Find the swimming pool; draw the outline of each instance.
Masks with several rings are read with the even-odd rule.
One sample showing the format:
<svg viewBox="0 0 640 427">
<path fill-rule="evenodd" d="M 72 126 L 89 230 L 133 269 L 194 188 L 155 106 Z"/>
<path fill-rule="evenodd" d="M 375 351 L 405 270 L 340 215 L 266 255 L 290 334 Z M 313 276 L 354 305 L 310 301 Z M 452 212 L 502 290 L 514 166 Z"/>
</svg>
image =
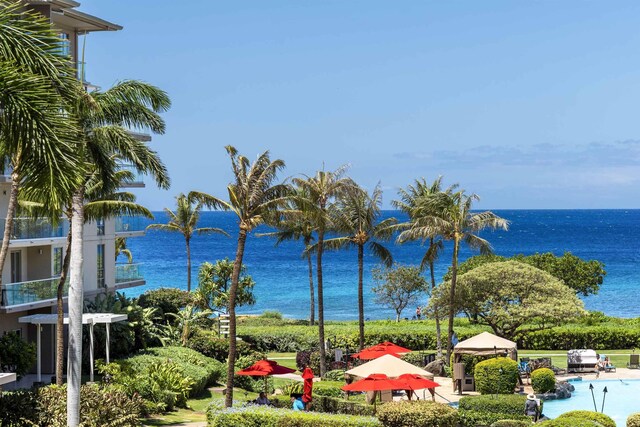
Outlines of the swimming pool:
<svg viewBox="0 0 640 427">
<path fill-rule="evenodd" d="M 550 418 L 554 418 L 566 412 L 573 410 L 594 410 L 594 402 L 588 385 L 593 384 L 593 392 L 598 412 L 601 412 L 604 392 L 603 391 L 606 386 L 607 390 L 604 406 L 604 413 L 614 419 L 617 425 L 621 427 L 625 426 L 627 417 L 631 414 L 636 412 L 640 412 L 640 380 L 596 380 L 592 381 L 575 381 L 571 383 L 575 386 L 575 391 L 569 399 L 546 401 L 543 408 L 544 415 Z"/>
</svg>

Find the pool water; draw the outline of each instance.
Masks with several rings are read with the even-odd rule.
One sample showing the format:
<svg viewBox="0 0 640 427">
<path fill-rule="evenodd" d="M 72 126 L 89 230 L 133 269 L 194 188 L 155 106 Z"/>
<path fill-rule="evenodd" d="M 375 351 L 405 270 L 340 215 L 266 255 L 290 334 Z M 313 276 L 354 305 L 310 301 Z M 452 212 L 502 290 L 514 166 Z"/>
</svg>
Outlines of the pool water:
<svg viewBox="0 0 640 427">
<path fill-rule="evenodd" d="M 614 419 L 618 427 L 624 427 L 628 416 L 633 413 L 640 412 L 640 380 L 596 380 L 592 381 L 574 381 L 575 391 L 569 399 L 549 401 L 544 402 L 543 414 L 551 419 L 571 410 L 594 410 L 594 401 L 588 385 L 593 384 L 593 392 L 598 412 L 602 412 L 603 390 L 607 388 L 606 398 L 604 404 L 604 413 Z"/>
</svg>

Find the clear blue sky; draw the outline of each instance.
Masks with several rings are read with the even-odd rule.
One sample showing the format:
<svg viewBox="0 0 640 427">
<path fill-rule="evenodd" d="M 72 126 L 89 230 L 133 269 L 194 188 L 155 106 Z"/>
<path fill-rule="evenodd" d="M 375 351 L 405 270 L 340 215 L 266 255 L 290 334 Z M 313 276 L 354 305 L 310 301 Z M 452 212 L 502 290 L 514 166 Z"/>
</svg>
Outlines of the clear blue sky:
<svg viewBox="0 0 640 427">
<path fill-rule="evenodd" d="M 92 33 L 87 38 L 88 79 L 104 88 L 124 78 L 143 79 L 169 91 L 174 106 L 166 115 L 168 132 L 152 142 L 169 168 L 174 185 L 168 192 L 147 186 L 138 199 L 155 210 L 173 204 L 173 195 L 195 189 L 223 196 L 231 175 L 223 145 L 232 144 L 250 158 L 267 149 L 287 162 L 287 174 L 312 174 L 325 163 L 327 170 L 349 162 L 353 179 L 371 189 L 379 180 L 385 189 L 385 204 L 395 197 L 395 190 L 422 175 L 430 180 L 440 175 L 481 196 L 481 208 L 640 208 L 640 30 L 640 1 L 341 1 L 215 1 L 83 0 L 81 10 L 125 26 L 117 33 Z"/>
</svg>

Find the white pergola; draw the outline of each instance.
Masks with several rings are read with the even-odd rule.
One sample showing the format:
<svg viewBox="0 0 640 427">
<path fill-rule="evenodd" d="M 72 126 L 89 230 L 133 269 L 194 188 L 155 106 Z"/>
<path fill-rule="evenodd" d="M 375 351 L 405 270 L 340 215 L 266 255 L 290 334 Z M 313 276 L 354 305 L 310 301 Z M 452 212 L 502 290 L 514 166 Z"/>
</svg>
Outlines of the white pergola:
<svg viewBox="0 0 640 427">
<path fill-rule="evenodd" d="M 110 324 L 122 321 L 127 321 L 127 314 L 101 313 L 83 313 L 82 325 L 89 325 L 90 337 L 90 381 L 94 381 L 94 324 L 105 324 L 106 328 L 106 363 L 110 362 L 109 350 L 110 348 Z M 34 315 L 24 316 L 19 318 L 19 323 L 32 324 L 36 325 L 37 333 L 37 381 L 41 383 L 41 325 L 57 325 L 57 314 L 36 314 Z M 64 324 L 68 324 L 68 314 L 64 314 Z"/>
</svg>

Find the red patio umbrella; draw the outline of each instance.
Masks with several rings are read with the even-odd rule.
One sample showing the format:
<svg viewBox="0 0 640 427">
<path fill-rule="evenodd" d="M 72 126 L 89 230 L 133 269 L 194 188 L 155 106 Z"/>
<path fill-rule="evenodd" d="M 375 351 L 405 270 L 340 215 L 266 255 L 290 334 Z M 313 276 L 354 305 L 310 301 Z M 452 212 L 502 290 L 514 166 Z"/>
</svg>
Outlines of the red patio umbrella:
<svg viewBox="0 0 640 427">
<path fill-rule="evenodd" d="M 302 399 L 305 404 L 307 404 L 312 401 L 312 397 L 313 383 L 314 374 L 311 368 L 307 367 L 303 370 L 302 377 L 304 380 L 303 390 L 303 394 Z"/>
<path fill-rule="evenodd" d="M 261 360 L 248 367 L 237 372 L 236 371 L 236 375 L 253 376 L 261 376 L 265 378 L 265 394 L 267 391 L 267 376 L 287 374 L 296 372 L 295 370 L 290 368 L 279 365 L 275 361 L 267 360 Z"/>
<path fill-rule="evenodd" d="M 408 373 L 400 375 L 397 379 L 403 381 L 411 388 L 407 389 L 413 391 L 421 389 L 429 389 L 433 397 L 434 388 L 440 386 L 439 384 L 429 379 L 424 378 L 420 375 Z"/>
<path fill-rule="evenodd" d="M 400 358 L 399 353 L 407 353 L 411 352 L 411 350 L 400 346 L 395 344 L 387 341 L 364 349 L 358 353 L 351 356 L 363 360 L 371 360 L 389 354 Z"/>
<path fill-rule="evenodd" d="M 354 383 L 343 386 L 341 390 L 348 391 L 376 391 L 374 392 L 389 390 L 406 390 L 411 388 L 409 386 L 405 381 L 396 379 L 390 379 L 384 374 L 372 374 L 367 377 Z M 376 404 L 376 398 L 374 395 L 374 409 Z"/>
</svg>

